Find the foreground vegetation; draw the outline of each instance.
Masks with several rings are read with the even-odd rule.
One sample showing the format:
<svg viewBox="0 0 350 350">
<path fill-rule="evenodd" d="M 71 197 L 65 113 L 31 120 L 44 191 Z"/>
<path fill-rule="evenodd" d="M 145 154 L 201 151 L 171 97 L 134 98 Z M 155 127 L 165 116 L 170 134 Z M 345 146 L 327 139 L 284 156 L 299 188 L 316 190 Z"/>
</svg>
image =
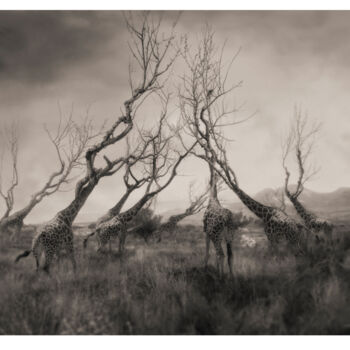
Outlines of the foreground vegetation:
<svg viewBox="0 0 350 350">
<path fill-rule="evenodd" d="M 204 236 L 200 228 L 186 226 L 173 237 L 163 237 L 162 242 L 146 244 L 141 237 L 128 237 L 126 256 L 122 259 L 118 256 L 116 243 L 112 255 L 96 253 L 94 243 L 90 243 L 86 253 L 82 251 L 82 236 L 76 235 L 78 270 L 75 276 L 67 259 L 54 266 L 50 277 L 43 272 L 34 273 L 34 260 L 30 257 L 17 264 L 12 263 L 19 251 L 30 246 L 31 232 L 24 231 L 21 238 L 10 246 L 2 242 L 0 260 L 0 334 L 350 334 L 350 267 L 344 251 L 349 248 L 348 232 L 338 233 L 337 243 L 326 249 L 315 249 L 310 258 L 296 258 L 283 252 L 279 257 L 271 258 L 266 248 L 266 244 L 257 227 L 248 227 L 250 232 L 236 236 L 234 254 L 234 277 L 219 279 L 214 268 L 214 250 L 212 250 L 209 269 L 203 268 Z M 246 235 L 255 237 L 257 244 L 245 244 Z M 85 233 L 87 229 L 83 228 L 76 231 Z"/>
</svg>

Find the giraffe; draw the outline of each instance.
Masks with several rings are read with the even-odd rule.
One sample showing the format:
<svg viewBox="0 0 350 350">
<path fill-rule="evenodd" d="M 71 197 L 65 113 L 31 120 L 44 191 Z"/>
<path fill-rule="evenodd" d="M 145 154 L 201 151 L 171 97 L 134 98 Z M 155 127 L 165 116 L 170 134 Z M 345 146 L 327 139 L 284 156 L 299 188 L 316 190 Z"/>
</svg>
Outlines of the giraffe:
<svg viewBox="0 0 350 350">
<path fill-rule="evenodd" d="M 90 194 L 97 184 L 97 179 L 93 180 L 90 180 L 85 187 L 78 186 L 76 195 L 73 201 L 64 209 L 57 213 L 55 217 L 41 228 L 33 239 L 31 249 L 24 252 L 17 256 L 14 262 L 18 262 L 22 258 L 33 254 L 36 261 L 36 269 L 38 272 L 40 265 L 40 258 L 43 252 L 45 255 L 45 262 L 43 268 L 45 272 L 49 273 L 50 266 L 55 255 L 58 255 L 62 249 L 66 250 L 68 256 L 71 261 L 74 271 L 76 268 L 76 263 L 74 253 L 74 251 L 72 224 L 74 220 Z"/>
<path fill-rule="evenodd" d="M 231 181 L 229 186 L 240 199 L 245 206 L 253 213 L 262 220 L 264 227 L 264 231 L 270 243 L 270 247 L 275 251 L 279 242 L 284 239 L 287 241 L 290 246 L 294 249 L 296 254 L 302 253 L 304 248 L 303 246 L 305 237 L 307 233 L 307 228 L 301 223 L 293 219 L 280 209 L 262 204 L 252 198 L 241 189 L 236 184 Z"/>
<path fill-rule="evenodd" d="M 164 233 L 166 232 L 171 234 L 175 232 L 178 227 L 178 223 L 182 220 L 188 216 L 193 214 L 189 209 L 188 207 L 184 213 L 179 214 L 170 216 L 168 220 L 162 224 L 160 226 L 158 230 L 160 232 Z"/>
<path fill-rule="evenodd" d="M 333 230 L 333 225 L 330 221 L 323 219 L 319 218 L 313 213 L 305 208 L 299 200 L 297 195 L 293 195 L 286 187 L 285 191 L 287 196 L 292 203 L 299 216 L 301 217 L 307 229 L 316 234 L 316 238 L 319 239 L 318 233 L 323 232 L 326 238 L 327 239 L 331 239 Z"/>
<path fill-rule="evenodd" d="M 113 217 L 109 220 L 103 222 L 96 228 L 95 232 L 97 237 L 98 243 L 98 251 L 101 252 L 106 244 L 113 238 L 119 237 L 119 253 L 122 254 L 124 250 L 126 237 L 127 233 L 127 224 L 133 219 L 146 203 L 156 195 L 160 191 L 158 190 L 152 192 L 148 192 L 135 204 L 129 209 Z M 111 249 L 111 246 L 108 247 Z"/>
<path fill-rule="evenodd" d="M 211 165 L 209 165 L 210 171 L 210 192 L 208 205 L 204 214 L 203 220 L 204 230 L 206 238 L 205 267 L 208 264 L 209 256 L 210 241 L 212 241 L 216 251 L 216 262 L 218 271 L 220 276 L 223 274 L 224 253 L 222 247 L 222 240 L 226 241 L 227 253 L 227 258 L 230 274 L 233 275 L 232 267 L 233 253 L 232 246 L 234 226 L 232 213 L 228 208 L 223 208 L 219 201 L 217 191 L 217 175 Z"/>
<path fill-rule="evenodd" d="M 156 237 L 158 234 L 157 242 L 161 242 L 161 235 L 166 232 L 171 234 L 175 233 L 178 228 L 178 223 L 188 216 L 196 214 L 202 210 L 207 199 L 207 188 L 203 194 L 196 198 L 192 199 L 190 194 L 190 206 L 182 213 L 175 215 L 170 216 L 166 222 L 162 223 L 155 233 Z M 191 185 L 190 188 L 191 190 Z"/>
<path fill-rule="evenodd" d="M 295 120 L 288 137 L 282 149 L 282 163 L 285 173 L 284 192 L 293 205 L 296 211 L 309 231 L 315 234 L 316 238 L 319 239 L 318 233 L 323 232 L 327 239 L 331 238 L 333 230 L 333 226 L 332 223 L 324 219 L 319 218 L 313 213 L 304 207 L 304 205 L 300 202 L 299 197 L 303 191 L 305 182 L 311 178 L 314 174 L 306 167 L 310 153 L 313 147 L 313 138 L 319 129 L 319 125 L 315 125 L 308 130 L 307 129 L 307 117 L 302 117 L 301 112 L 295 111 Z M 287 164 L 287 159 L 292 149 L 294 154 L 298 170 L 298 175 L 296 187 L 291 191 L 289 187 L 289 182 L 291 174 Z"/>
<path fill-rule="evenodd" d="M 24 224 L 24 220 L 26 217 L 37 203 L 32 201 L 26 206 L 26 207 L 1 220 L 0 225 L 0 232 L 2 232 L 10 235 L 10 239 L 16 235 L 20 234 Z"/>
<path fill-rule="evenodd" d="M 108 222 L 120 213 L 121 210 L 124 205 L 132 192 L 137 188 L 138 188 L 139 184 L 138 183 L 135 185 L 129 186 L 128 185 L 127 190 L 118 202 L 111 208 L 110 208 L 106 214 L 99 218 L 94 226 L 94 230 L 84 238 L 83 242 L 83 246 L 85 250 L 86 249 L 89 238 L 96 234 L 97 228 L 101 228 L 100 227 L 103 223 Z M 109 245 L 109 251 L 111 251 L 111 240 L 108 241 Z"/>
</svg>

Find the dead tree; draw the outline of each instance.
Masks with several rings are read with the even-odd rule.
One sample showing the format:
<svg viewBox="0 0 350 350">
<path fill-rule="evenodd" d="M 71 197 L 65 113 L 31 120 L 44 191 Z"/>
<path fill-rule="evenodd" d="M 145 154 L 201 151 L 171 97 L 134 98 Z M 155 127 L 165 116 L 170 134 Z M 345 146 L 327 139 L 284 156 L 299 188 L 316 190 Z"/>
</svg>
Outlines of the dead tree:
<svg viewBox="0 0 350 350">
<path fill-rule="evenodd" d="M 333 224 L 327 220 L 317 217 L 317 215 L 305 208 L 299 198 L 303 191 L 305 183 L 313 177 L 319 171 L 310 162 L 310 156 L 314 148 L 315 139 L 320 129 L 320 124 L 316 123 L 309 125 L 307 115 L 303 116 L 301 111 L 296 109 L 294 113 L 294 118 L 288 134 L 282 146 L 282 163 L 285 173 L 285 179 L 284 190 L 286 195 L 293 205 L 296 211 L 303 221 L 306 227 L 319 238 L 318 233 L 323 232 L 328 240 L 332 237 Z M 289 185 L 291 173 L 287 165 L 287 162 L 290 155 L 292 155 L 297 165 L 298 173 L 297 183 L 294 190 Z"/>
<path fill-rule="evenodd" d="M 98 225 L 95 231 L 90 236 L 96 234 L 98 241 L 98 251 L 102 251 L 104 246 L 113 238 L 119 237 L 119 252 L 123 253 L 127 231 L 127 224 L 132 221 L 142 208 L 154 198 L 162 191 L 168 187 L 176 176 L 178 167 L 196 145 L 196 140 L 188 149 L 181 153 L 177 148 L 173 128 L 169 128 L 166 122 L 166 109 L 165 109 L 155 132 L 141 132 L 139 137 L 143 145 L 142 149 L 143 177 L 142 179 L 146 181 L 144 195 L 129 209 Z"/>
<path fill-rule="evenodd" d="M 18 185 L 19 179 L 17 165 L 18 141 L 17 132 L 12 125 L 9 142 L 13 168 L 11 184 L 6 195 L 0 188 L 0 193 L 6 203 L 7 210 L 0 221 L 0 232 L 14 235 L 20 233 L 24 220 L 36 205 L 40 203 L 44 198 L 57 192 L 64 186 L 73 181 L 74 177 L 72 174 L 75 170 L 81 168 L 84 153 L 93 139 L 98 136 L 99 132 L 94 133 L 91 121 L 88 117 L 79 122 L 73 121 L 72 112 L 65 122 L 60 114 L 60 120 L 57 128 L 54 133 L 45 127 L 48 137 L 54 148 L 56 154 L 58 166 L 56 170 L 51 173 L 42 187 L 32 195 L 30 200 L 24 208 L 12 213 L 14 202 L 14 188 Z"/>
<path fill-rule="evenodd" d="M 264 205 L 255 200 L 242 190 L 239 184 L 237 175 L 229 163 L 226 150 L 226 145 L 230 140 L 225 134 L 226 128 L 242 124 L 254 115 L 237 120 L 236 113 L 240 108 L 235 107 L 229 108 L 226 98 L 236 89 L 241 86 L 241 82 L 227 87 L 228 76 L 231 66 L 236 56 L 225 66 L 223 56 L 223 50 L 219 51 L 215 48 L 212 30 L 206 30 L 196 52 L 192 55 L 186 46 L 183 52 L 183 56 L 188 68 L 182 79 L 182 85 L 179 91 L 179 96 L 182 116 L 186 127 L 187 133 L 198 141 L 199 147 L 196 151 L 197 155 L 207 162 L 212 169 L 223 179 L 228 186 L 240 199 L 246 207 L 263 221 L 264 229 L 272 247 L 275 247 L 280 240 L 285 239 L 300 252 L 302 247 L 304 232 L 304 226 L 291 218 L 277 208 Z"/>
<path fill-rule="evenodd" d="M 118 215 L 132 193 L 136 190 L 140 188 L 149 180 L 149 176 L 139 176 L 134 172 L 133 168 L 138 166 L 145 156 L 146 157 L 144 148 L 137 156 L 135 152 L 131 157 L 129 141 L 127 137 L 127 148 L 126 159 L 129 159 L 125 164 L 125 172 L 123 176 L 123 180 L 126 190 L 122 196 L 114 206 L 109 209 L 107 213 L 102 216 L 93 224 L 93 228 L 97 227 L 104 222 L 108 221 L 115 216 Z"/>
<path fill-rule="evenodd" d="M 150 157 L 149 149 L 148 148 L 152 139 L 150 138 L 146 141 L 139 143 L 138 147 L 132 152 L 130 152 L 130 144 L 127 137 L 127 147 L 125 167 L 125 172 L 123 177 L 123 181 L 126 188 L 126 190 L 120 199 L 116 203 L 113 207 L 112 207 L 92 225 L 88 225 L 94 230 L 84 238 L 83 244 L 84 248 L 86 248 L 89 238 L 95 235 L 97 229 L 104 223 L 109 221 L 116 216 L 119 215 L 121 210 L 127 201 L 131 194 L 131 193 L 140 188 L 152 179 L 148 174 L 144 172 L 140 174 L 137 172 L 137 168 L 144 163 L 146 159 Z M 162 126 L 163 120 L 161 117 L 160 125 Z"/>
<path fill-rule="evenodd" d="M 193 196 L 193 183 L 191 183 L 189 190 L 189 200 L 190 204 L 185 211 L 179 214 L 173 215 L 169 217 L 167 221 L 161 224 L 159 228 L 155 233 L 155 236 L 157 236 L 157 242 L 160 242 L 162 238 L 162 234 L 167 233 L 174 234 L 178 228 L 178 223 L 182 220 L 187 217 L 198 213 L 205 208 L 205 203 L 208 198 L 208 189 L 205 190 L 201 195 L 197 196 Z"/>
<path fill-rule="evenodd" d="M 48 272 L 53 258 L 59 253 L 60 249 L 64 248 L 72 262 L 74 269 L 76 264 L 74 254 L 72 224 L 87 199 L 102 178 L 113 175 L 121 169 L 133 157 L 117 157 L 113 159 L 109 159 L 106 154 L 101 153 L 119 143 L 132 131 L 137 112 L 144 101 L 151 94 L 157 94 L 161 93 L 166 76 L 176 57 L 177 53 L 169 57 L 169 53 L 174 37 L 172 32 L 167 39 L 160 31 L 160 23 L 151 22 L 149 15 L 145 15 L 139 28 L 128 20 L 127 24 L 132 40 L 130 46 L 131 56 L 140 66 L 141 75 L 137 84 L 134 77 L 130 75 L 131 96 L 125 100 L 121 115 L 107 130 L 104 134 L 101 141 L 88 148 L 85 154 L 85 161 L 86 175 L 76 183 L 74 197 L 71 203 L 57 214 L 52 220 L 41 229 L 33 240 L 32 249 L 25 251 L 17 257 L 16 261 L 32 253 L 36 260 L 37 268 L 39 268 L 41 251 L 45 252 L 45 261 L 44 270 Z M 105 161 L 103 167 L 97 167 L 96 162 L 98 158 Z"/>
<path fill-rule="evenodd" d="M 18 185 L 19 181 L 17 165 L 18 153 L 18 124 L 14 122 L 8 127 L 5 127 L 1 134 L 1 138 L 3 139 L 3 147 L 1 155 L 0 182 L 0 194 L 3 199 L 5 203 L 6 208 L 4 213 L 0 220 L 0 228 L 1 226 L 1 222 L 8 217 L 12 210 L 14 205 L 14 190 Z M 11 168 L 11 178 L 10 183 L 7 190 L 3 190 L 3 179 L 4 159 L 5 153 L 9 153 Z"/>
</svg>

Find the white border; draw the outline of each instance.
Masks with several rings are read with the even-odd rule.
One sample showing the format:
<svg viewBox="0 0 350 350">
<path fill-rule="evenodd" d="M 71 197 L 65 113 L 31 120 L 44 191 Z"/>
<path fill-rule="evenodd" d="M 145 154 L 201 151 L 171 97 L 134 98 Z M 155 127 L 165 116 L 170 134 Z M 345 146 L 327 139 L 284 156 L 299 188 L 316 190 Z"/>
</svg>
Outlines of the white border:
<svg viewBox="0 0 350 350">
<path fill-rule="evenodd" d="M 47 348 L 51 350 L 74 349 L 84 348 L 86 350 L 104 347 L 134 349 L 145 349 L 150 348 L 155 349 L 178 350 L 180 346 L 184 349 L 194 347 L 201 350 L 208 349 L 219 349 L 220 347 L 241 349 L 263 349 L 294 350 L 298 347 L 302 348 L 314 348 L 318 350 L 343 347 L 349 338 L 344 337 L 314 337 L 258 336 L 246 337 L 242 336 L 232 337 L 204 337 L 176 336 L 168 337 L 142 336 L 132 337 L 124 336 L 114 337 L 108 336 L 100 337 L 82 336 L 84 337 L 65 336 L 25 337 L 1 336 L 0 341 L 1 349 L 34 349 Z M 6 3 L 2 2 L 0 6 L 0 10 L 14 10 L 27 9 L 34 10 L 38 9 L 53 10 L 59 9 L 104 10 L 113 9 L 118 10 L 135 9 L 194 10 L 226 10 L 230 9 L 241 10 L 251 10 L 256 9 L 271 10 L 333 10 L 350 9 L 349 2 L 337 0 L 329 1 L 307 1 L 303 0 L 273 1 L 269 0 L 259 1 L 212 0 L 199 1 L 179 0 L 171 2 L 167 1 L 146 1 L 136 0 L 119 2 L 107 0 L 91 1 L 62 0 L 58 2 L 54 1 L 43 1 L 33 0 L 29 2 L 23 1 L 8 1 Z"/>
<path fill-rule="evenodd" d="M 95 1 L 89 0 L 68 0 L 54 1 L 32 0 L 31 1 L 17 0 L 12 1 L 8 0 L 7 2 L 2 1 L 0 5 L 0 9 L 7 10 L 32 9 L 53 10 L 62 9 L 75 10 L 79 9 L 84 10 L 108 10 L 112 9 L 119 10 L 134 10 L 138 9 L 159 10 L 227 10 L 231 9 L 242 10 L 252 10 L 256 9 L 261 10 L 342 10 L 350 8 L 350 2 L 343 0 L 334 0 L 330 1 L 320 0 L 316 1 L 308 0 L 286 0 L 282 1 L 270 0 L 215 0 L 200 0 L 202 1 L 186 0 L 169 1 L 161 0 L 149 0 L 145 1 L 139 0 L 120 1 L 104 0 Z"/>
<path fill-rule="evenodd" d="M 324 350 L 332 348 L 342 348 L 349 339 L 343 336 L 331 336 L 327 337 L 323 336 L 45 336 L 37 337 L 29 336 L 15 337 L 5 336 L 0 338 L 0 344 L 3 349 L 14 349 L 18 348 L 25 349 L 39 349 L 43 348 L 52 350 L 75 349 L 93 350 L 110 348 L 111 349 L 126 349 L 130 350 L 134 349 L 141 350 L 153 349 L 172 350 L 187 349 L 210 350 L 223 348 L 228 349 L 280 350 L 313 349 Z"/>
</svg>

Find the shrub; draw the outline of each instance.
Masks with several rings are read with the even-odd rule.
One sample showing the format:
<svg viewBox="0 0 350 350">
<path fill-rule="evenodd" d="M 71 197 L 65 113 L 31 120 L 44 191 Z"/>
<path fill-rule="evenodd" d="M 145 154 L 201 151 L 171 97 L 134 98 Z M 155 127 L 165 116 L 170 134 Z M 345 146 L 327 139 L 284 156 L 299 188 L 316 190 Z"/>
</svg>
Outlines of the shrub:
<svg viewBox="0 0 350 350">
<path fill-rule="evenodd" d="M 144 239 L 145 242 L 148 243 L 148 241 L 152 236 L 158 229 L 160 225 L 161 219 L 161 215 L 155 215 L 151 209 L 147 208 L 145 209 L 141 209 L 133 220 L 131 224 L 132 227 L 137 227 L 133 231 L 134 234 Z"/>
</svg>

